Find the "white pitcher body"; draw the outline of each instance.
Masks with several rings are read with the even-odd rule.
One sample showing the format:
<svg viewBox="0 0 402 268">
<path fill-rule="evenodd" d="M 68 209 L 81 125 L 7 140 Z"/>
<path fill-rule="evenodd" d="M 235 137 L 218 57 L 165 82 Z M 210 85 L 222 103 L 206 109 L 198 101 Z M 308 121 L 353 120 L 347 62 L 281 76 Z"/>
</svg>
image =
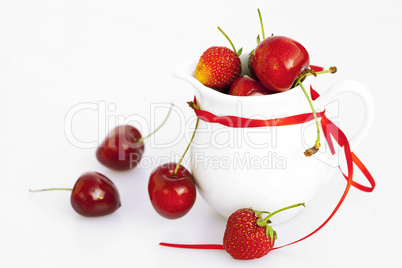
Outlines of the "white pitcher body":
<svg viewBox="0 0 402 268">
<path fill-rule="evenodd" d="M 295 125 L 252 128 L 234 128 L 215 123 L 210 123 L 200 120 L 199 126 L 191 147 L 191 171 L 201 195 L 212 208 L 225 217 L 229 217 L 231 213 L 240 208 L 251 207 L 256 210 L 273 211 L 297 203 L 304 203 L 308 205 L 323 184 L 337 168 L 339 159 L 330 153 L 321 129 L 321 148 L 314 156 L 306 157 L 303 152 L 314 145 L 317 134 L 316 124 L 314 120 Z M 198 107 L 218 116 L 233 116 L 257 119 L 273 119 L 312 112 L 306 97 L 300 87 L 276 94 L 259 96 L 232 96 L 216 91 L 201 84 L 194 77 L 194 72 L 197 62 L 185 62 L 176 69 L 175 75 L 193 85 Z M 303 208 L 297 208 L 279 213 L 272 222 L 279 223 L 288 220 L 297 214 Z M 309 88 L 311 78 L 303 82 L 304 88 Z M 314 105 L 317 111 L 323 111 L 323 107 Z M 243 63 L 243 69 L 248 68 Z"/>
</svg>

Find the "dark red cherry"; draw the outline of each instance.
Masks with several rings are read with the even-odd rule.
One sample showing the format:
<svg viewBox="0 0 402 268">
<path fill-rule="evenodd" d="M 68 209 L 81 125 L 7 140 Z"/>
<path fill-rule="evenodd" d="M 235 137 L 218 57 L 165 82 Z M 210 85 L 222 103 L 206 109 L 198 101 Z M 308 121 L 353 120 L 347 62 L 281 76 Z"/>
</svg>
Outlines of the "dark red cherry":
<svg viewBox="0 0 402 268">
<path fill-rule="evenodd" d="M 253 79 L 257 79 L 257 75 L 256 77 L 253 65 L 253 57 L 254 49 L 253 52 L 250 53 L 248 59 L 248 67 L 250 74 L 250 75 Z"/>
<path fill-rule="evenodd" d="M 102 216 L 110 214 L 117 210 L 121 205 L 119 193 L 113 182 L 104 175 L 97 172 L 88 172 L 81 175 L 76 182 L 73 188 L 51 188 L 35 190 L 29 190 L 32 192 L 36 192 L 60 190 L 64 190 L 71 191 L 70 203 L 75 211 L 82 216 L 93 217 Z"/>
<path fill-rule="evenodd" d="M 270 91 L 263 86 L 260 82 L 247 75 L 243 75 L 235 80 L 232 84 L 229 91 L 229 95 L 243 96 L 264 95 L 272 94 L 275 92 Z"/>
<path fill-rule="evenodd" d="M 254 51 L 252 61 L 254 72 L 260 82 L 268 89 L 275 92 L 279 92 L 289 90 L 304 70 L 308 69 L 309 65 L 309 55 L 306 49 L 301 44 L 290 38 L 282 36 L 272 36 L 261 41 Z"/>
<path fill-rule="evenodd" d="M 80 176 L 73 187 L 70 201 L 73 208 L 77 213 L 83 216 L 92 217 L 108 215 L 116 211 L 121 205 L 119 193 L 116 187 L 112 181 L 102 174 L 95 172 L 87 172 Z"/>
<path fill-rule="evenodd" d="M 162 216 L 169 219 L 177 219 L 187 214 L 195 202 L 196 198 L 196 187 L 191 173 L 184 167 L 180 165 L 175 175 L 174 174 L 177 164 L 170 162 L 157 167 L 151 174 L 149 180 L 148 189 L 150 200 L 155 210 Z"/>
<path fill-rule="evenodd" d="M 140 161 L 142 157 L 144 150 L 144 144 L 141 138 L 141 134 L 135 127 L 128 125 L 121 125 L 112 130 L 109 134 L 97 149 L 96 154 L 97 160 L 105 166 L 115 170 L 128 170 L 136 167 Z"/>
</svg>

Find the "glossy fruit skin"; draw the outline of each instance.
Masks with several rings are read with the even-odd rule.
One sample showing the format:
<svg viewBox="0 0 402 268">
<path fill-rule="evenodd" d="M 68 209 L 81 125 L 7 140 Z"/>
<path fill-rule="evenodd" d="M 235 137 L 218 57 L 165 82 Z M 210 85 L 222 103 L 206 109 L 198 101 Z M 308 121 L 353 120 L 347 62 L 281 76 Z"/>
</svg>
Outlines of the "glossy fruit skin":
<svg viewBox="0 0 402 268">
<path fill-rule="evenodd" d="M 96 156 L 99 162 L 105 166 L 115 170 L 120 170 L 120 171 L 132 169 L 136 167 L 140 161 L 142 157 L 144 150 L 144 142 L 136 142 L 141 138 L 141 134 L 135 127 L 128 125 L 121 125 L 112 130 L 105 139 L 99 146 L 96 152 Z"/>
<path fill-rule="evenodd" d="M 275 93 L 271 91 L 270 91 L 263 86 L 260 82 L 247 75 L 243 75 L 236 79 L 232 84 L 229 91 L 228 95 L 243 96 L 267 95 Z"/>
<path fill-rule="evenodd" d="M 190 211 L 194 204 L 196 199 L 196 187 L 192 175 L 185 167 L 181 166 L 179 168 L 176 177 L 172 177 L 177 164 L 177 163 L 170 162 L 157 167 L 150 175 L 148 186 L 148 191 L 151 203 L 158 214 L 168 219 L 176 219 L 182 217 Z"/>
<path fill-rule="evenodd" d="M 275 237 L 272 241 L 266 234 L 266 227 L 258 226 L 256 223 L 258 219 L 255 215 L 255 212 L 249 208 L 244 208 L 236 211 L 228 218 L 223 240 L 224 249 L 235 259 L 246 260 L 263 257 L 271 251 L 275 242 Z"/>
<path fill-rule="evenodd" d="M 102 174 L 95 172 L 87 172 L 80 176 L 73 187 L 70 201 L 73 208 L 80 215 L 88 217 L 96 217 L 110 214 L 116 211 L 121 205 L 120 197 L 118 190 L 112 181 Z"/>
<path fill-rule="evenodd" d="M 232 50 L 226 47 L 213 46 L 209 48 L 204 52 L 200 58 L 195 71 L 195 78 L 199 81 L 206 86 L 214 89 L 219 91 L 223 91 L 229 88 L 232 83 L 240 76 L 242 68 L 241 67 L 241 62 L 239 56 Z"/>
<path fill-rule="evenodd" d="M 254 71 L 260 82 L 268 89 L 275 92 L 282 92 L 290 89 L 300 74 L 309 67 L 309 55 L 306 49 L 301 44 L 294 40 L 283 36 L 273 36 L 265 39 L 257 46 L 253 54 L 252 62 Z"/>
<path fill-rule="evenodd" d="M 248 67 L 250 74 L 250 76 L 254 79 L 258 80 L 258 79 L 255 73 L 253 65 L 253 56 L 254 50 L 249 54 L 248 61 Z"/>
</svg>

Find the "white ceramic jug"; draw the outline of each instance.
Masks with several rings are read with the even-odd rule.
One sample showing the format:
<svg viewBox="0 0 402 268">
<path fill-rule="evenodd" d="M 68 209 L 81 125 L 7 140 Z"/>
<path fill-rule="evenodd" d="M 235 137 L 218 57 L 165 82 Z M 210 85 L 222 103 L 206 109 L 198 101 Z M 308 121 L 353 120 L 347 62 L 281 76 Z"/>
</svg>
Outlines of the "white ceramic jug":
<svg viewBox="0 0 402 268">
<path fill-rule="evenodd" d="M 273 211 L 291 205 L 304 202 L 308 205 L 323 183 L 327 180 L 338 165 L 339 158 L 332 155 L 326 146 L 326 142 L 321 129 L 321 148 L 313 157 L 306 157 L 303 151 L 313 146 L 316 138 L 316 126 L 314 120 L 298 125 L 255 128 L 233 128 L 214 123 L 208 123 L 201 120 L 192 144 L 191 157 L 191 170 L 201 195 L 212 208 L 226 218 L 238 208 L 251 207 L 256 210 Z M 188 82 L 193 86 L 199 108 L 219 116 L 228 115 L 259 119 L 272 119 L 312 112 L 307 100 L 299 86 L 288 91 L 270 95 L 244 97 L 227 95 L 202 85 L 193 75 L 198 61 L 188 61 L 178 66 L 175 71 L 175 76 Z M 348 80 L 335 84 L 323 93 L 314 103 L 316 111 L 323 111 L 325 105 L 335 100 L 338 95 L 347 92 L 355 93 L 362 99 L 365 106 L 365 117 L 362 126 L 351 142 L 352 146 L 356 145 L 367 132 L 372 120 L 374 107 L 370 92 L 362 83 Z M 297 214 L 302 208 L 283 211 L 272 220 L 274 224 L 288 220 Z M 247 72 L 247 58 L 242 57 L 243 70 Z M 302 83 L 308 90 L 310 78 Z"/>
</svg>

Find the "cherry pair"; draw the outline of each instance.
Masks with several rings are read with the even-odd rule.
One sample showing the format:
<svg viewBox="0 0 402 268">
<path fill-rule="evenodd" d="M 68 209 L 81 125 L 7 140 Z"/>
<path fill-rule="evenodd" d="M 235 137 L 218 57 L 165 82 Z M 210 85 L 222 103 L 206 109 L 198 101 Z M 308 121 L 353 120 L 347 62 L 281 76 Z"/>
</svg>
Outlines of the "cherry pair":
<svg viewBox="0 0 402 268">
<path fill-rule="evenodd" d="M 150 200 L 155 210 L 162 216 L 169 219 L 175 219 L 184 216 L 192 207 L 196 198 L 196 189 L 192 174 L 180 164 L 190 145 L 189 144 L 179 163 L 167 163 L 157 167 L 151 174 L 149 180 L 148 189 Z M 121 126 L 114 129 L 102 143 L 97 150 L 96 155 L 100 163 L 112 169 L 119 170 L 128 170 L 136 167 L 139 163 L 142 157 L 144 150 L 143 140 L 157 131 L 166 121 L 169 115 L 169 113 L 165 120 L 160 127 L 146 137 L 142 137 L 139 131 L 133 127 L 129 126 Z M 194 129 L 193 138 L 195 133 Z"/>
<path fill-rule="evenodd" d="M 120 196 L 117 188 L 113 182 L 103 174 L 96 172 L 86 172 L 78 178 L 73 188 L 52 188 L 30 191 L 35 192 L 54 190 L 70 190 L 71 194 L 70 203 L 74 210 L 79 214 L 83 216 L 92 217 L 102 216 L 110 214 L 116 211 L 121 205 Z M 112 130 L 98 148 L 96 152 L 96 156 L 99 162 L 112 169 L 119 170 L 126 170 L 134 168 L 140 162 L 144 149 L 143 139 L 140 133 L 135 127 L 128 125 L 121 125 Z"/>
</svg>

